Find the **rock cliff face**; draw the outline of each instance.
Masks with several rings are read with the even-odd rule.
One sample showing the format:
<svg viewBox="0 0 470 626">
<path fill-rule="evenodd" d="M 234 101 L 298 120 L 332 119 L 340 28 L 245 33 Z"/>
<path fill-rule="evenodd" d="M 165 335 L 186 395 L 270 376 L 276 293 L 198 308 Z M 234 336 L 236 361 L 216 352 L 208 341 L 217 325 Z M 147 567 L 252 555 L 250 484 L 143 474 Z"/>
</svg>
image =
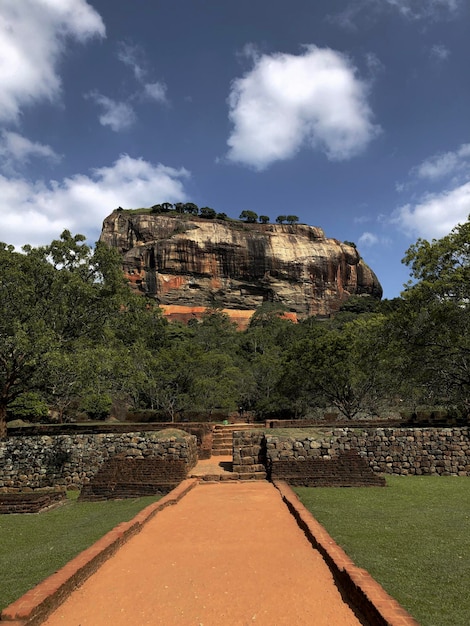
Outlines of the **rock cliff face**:
<svg viewBox="0 0 470 626">
<path fill-rule="evenodd" d="M 216 303 L 236 315 L 236 311 L 253 311 L 265 301 L 280 302 L 299 318 L 315 315 L 328 315 L 335 312 L 351 294 L 366 294 L 381 299 L 383 289 L 373 271 L 362 261 L 358 252 L 354 247 L 326 237 L 321 228 L 303 225 L 251 224 L 232 221 L 211 220 L 183 215 L 179 217 L 117 210 L 104 220 L 101 240 L 119 251 L 123 258 L 124 271 L 134 289 L 153 297 L 167 310 L 169 315 L 178 318 L 178 308 L 183 313 Z"/>
</svg>

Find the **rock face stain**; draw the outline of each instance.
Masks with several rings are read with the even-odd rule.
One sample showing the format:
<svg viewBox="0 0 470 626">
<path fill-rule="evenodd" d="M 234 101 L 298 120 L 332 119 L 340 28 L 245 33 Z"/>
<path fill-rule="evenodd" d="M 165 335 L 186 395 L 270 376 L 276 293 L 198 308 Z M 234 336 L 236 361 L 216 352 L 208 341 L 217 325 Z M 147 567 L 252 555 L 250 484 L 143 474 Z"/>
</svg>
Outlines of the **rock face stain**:
<svg viewBox="0 0 470 626">
<path fill-rule="evenodd" d="M 194 308 L 204 308 L 217 304 L 229 311 L 253 311 L 265 301 L 282 303 L 298 320 L 313 315 L 328 316 L 337 311 L 345 300 L 352 295 L 369 295 L 381 299 L 383 289 L 373 271 L 364 263 L 355 247 L 327 237 L 321 228 L 306 225 L 248 224 L 234 221 L 210 220 L 184 215 L 178 217 L 145 213 L 115 211 L 104 220 L 100 240 L 117 249 L 122 256 L 124 272 L 134 290 L 155 298 L 159 304 L 170 307 L 176 317 L 176 307 Z"/>
</svg>

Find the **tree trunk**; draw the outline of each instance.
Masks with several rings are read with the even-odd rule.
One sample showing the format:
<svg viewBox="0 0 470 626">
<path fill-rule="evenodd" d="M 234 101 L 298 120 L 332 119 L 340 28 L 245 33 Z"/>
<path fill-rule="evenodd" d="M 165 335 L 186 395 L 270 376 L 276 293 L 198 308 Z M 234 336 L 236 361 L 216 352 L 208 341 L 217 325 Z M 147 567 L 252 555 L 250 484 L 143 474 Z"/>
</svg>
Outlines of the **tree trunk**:
<svg viewBox="0 0 470 626">
<path fill-rule="evenodd" d="M 0 402 L 0 441 L 8 439 L 7 438 L 6 414 L 6 405 Z"/>
</svg>

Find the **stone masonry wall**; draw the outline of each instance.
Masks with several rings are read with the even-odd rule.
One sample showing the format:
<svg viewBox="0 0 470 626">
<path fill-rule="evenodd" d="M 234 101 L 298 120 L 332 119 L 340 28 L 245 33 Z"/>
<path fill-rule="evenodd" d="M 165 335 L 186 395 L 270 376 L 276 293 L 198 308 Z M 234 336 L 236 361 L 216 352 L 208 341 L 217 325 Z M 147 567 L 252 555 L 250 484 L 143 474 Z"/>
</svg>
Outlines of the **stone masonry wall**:
<svg viewBox="0 0 470 626">
<path fill-rule="evenodd" d="M 266 463 L 266 454 L 265 433 L 261 431 L 242 430 L 233 432 L 233 472 L 244 473 L 251 471 L 257 471 L 260 469 L 264 470 Z"/>
<path fill-rule="evenodd" d="M 123 459 L 145 459 L 150 458 L 169 461 L 183 461 L 189 471 L 197 462 L 196 436 L 160 438 L 151 432 L 135 432 L 119 434 L 101 434 L 22 437 L 12 437 L 0 443 L 0 490 L 25 489 L 35 489 L 60 486 L 79 489 L 93 478 L 104 463 L 115 457 Z"/>
<path fill-rule="evenodd" d="M 322 431 L 321 435 L 309 436 L 300 429 L 297 436 L 275 436 L 266 431 L 264 437 L 258 433 L 245 432 L 234 438 L 234 464 L 246 462 L 255 457 L 261 460 L 266 454 L 266 463 L 273 464 L 280 461 L 303 461 L 316 458 L 327 460 L 337 458 L 342 451 L 355 450 L 375 472 L 399 475 L 470 475 L 470 431 L 468 427 L 456 428 L 382 428 L 366 429 L 345 427 Z"/>
</svg>

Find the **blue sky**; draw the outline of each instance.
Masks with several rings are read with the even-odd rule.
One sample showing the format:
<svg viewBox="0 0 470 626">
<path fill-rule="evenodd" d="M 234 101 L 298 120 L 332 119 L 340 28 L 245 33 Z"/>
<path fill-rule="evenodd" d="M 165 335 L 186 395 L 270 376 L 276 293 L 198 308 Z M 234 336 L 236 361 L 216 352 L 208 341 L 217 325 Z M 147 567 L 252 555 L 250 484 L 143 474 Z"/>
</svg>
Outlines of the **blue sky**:
<svg viewBox="0 0 470 626">
<path fill-rule="evenodd" d="M 382 282 L 385 298 L 398 296 L 409 272 L 400 262 L 408 246 L 419 238 L 441 237 L 470 214 L 470 83 L 468 74 L 470 5 L 467 0 L 260 0 L 225 2 L 213 0 L 179 0 L 152 2 L 143 0 L 0 0 L 0 240 L 17 245 L 48 243 L 65 229 L 86 234 L 92 242 L 98 238 L 103 218 L 116 207 L 133 208 L 164 202 L 191 201 L 237 218 L 243 209 L 267 215 L 296 214 L 302 222 L 322 227 L 328 237 L 353 241 Z"/>
</svg>

